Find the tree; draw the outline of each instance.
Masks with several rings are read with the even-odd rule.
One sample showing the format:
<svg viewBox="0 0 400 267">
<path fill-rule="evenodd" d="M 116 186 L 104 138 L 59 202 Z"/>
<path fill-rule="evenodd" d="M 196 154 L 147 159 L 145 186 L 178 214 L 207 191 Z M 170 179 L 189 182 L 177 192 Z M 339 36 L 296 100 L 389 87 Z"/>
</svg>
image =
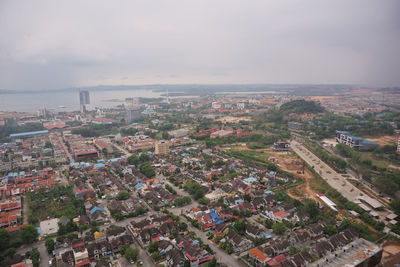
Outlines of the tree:
<svg viewBox="0 0 400 267">
<path fill-rule="evenodd" d="M 400 200 L 392 200 L 390 204 L 390 205 L 395 212 L 396 213 L 400 215 Z"/>
<path fill-rule="evenodd" d="M 32 261 L 32 263 L 34 267 L 38 267 L 39 265 L 40 255 L 39 251 L 35 248 L 33 249 L 29 252 L 27 253 L 29 257 Z"/>
<path fill-rule="evenodd" d="M 49 254 L 51 254 L 54 249 L 54 240 L 52 238 L 48 238 L 47 240 L 46 238 L 45 245 Z"/>
<path fill-rule="evenodd" d="M 125 258 L 129 261 L 136 261 L 139 254 L 139 250 L 138 248 L 134 248 L 128 247 L 127 249 L 126 247 L 124 254 Z"/>
<path fill-rule="evenodd" d="M 274 225 L 273 223 L 272 229 L 275 234 L 281 235 L 285 233 L 286 229 L 285 225 L 282 223 L 275 223 Z"/>
<path fill-rule="evenodd" d="M 216 267 L 217 265 L 217 261 L 215 257 L 211 260 L 211 261 L 206 264 L 206 267 Z"/>
<path fill-rule="evenodd" d="M 311 218 L 315 218 L 319 213 L 318 204 L 314 201 L 310 199 L 310 201 L 309 199 L 305 205 L 305 210 L 309 213 Z"/>
<path fill-rule="evenodd" d="M 127 159 L 129 164 L 134 165 L 136 165 L 140 163 L 139 158 L 135 155 L 131 155 L 131 156 L 127 158 L 129 159 Z"/>
<path fill-rule="evenodd" d="M 36 229 L 33 225 L 29 225 L 21 227 L 20 232 L 20 236 L 23 242 L 23 243 L 28 244 L 32 243 L 37 240 L 35 239 L 38 237 L 38 233 Z"/>
<path fill-rule="evenodd" d="M 117 199 L 120 200 L 125 200 L 129 198 L 129 193 L 125 190 L 123 190 L 119 192 L 117 196 Z"/>
<path fill-rule="evenodd" d="M 186 223 L 182 222 L 180 222 L 179 225 L 179 230 L 181 231 L 185 231 L 187 229 L 188 225 Z"/>
<path fill-rule="evenodd" d="M 159 242 L 153 242 L 149 245 L 148 249 L 149 253 L 152 253 L 158 251 Z"/>
<path fill-rule="evenodd" d="M 243 235 L 245 233 L 246 227 L 246 222 L 244 220 L 240 219 L 238 221 L 234 223 L 233 228 L 234 226 L 235 231 L 241 235 Z"/>
<path fill-rule="evenodd" d="M 335 231 L 337 231 L 335 226 L 331 225 L 326 225 L 328 226 L 325 226 L 323 230 L 325 234 L 329 235 L 330 236 L 331 236 L 337 232 Z"/>
<path fill-rule="evenodd" d="M 10 242 L 11 235 L 8 231 L 4 229 L 0 229 L 0 251 L 2 251 L 6 249 L 10 246 L 9 242 Z"/>
<path fill-rule="evenodd" d="M 146 163 L 141 164 L 139 167 L 140 172 L 146 176 L 146 177 L 150 178 L 154 177 L 156 173 L 155 172 L 155 171 L 150 164 L 151 163 L 146 162 Z"/>
</svg>

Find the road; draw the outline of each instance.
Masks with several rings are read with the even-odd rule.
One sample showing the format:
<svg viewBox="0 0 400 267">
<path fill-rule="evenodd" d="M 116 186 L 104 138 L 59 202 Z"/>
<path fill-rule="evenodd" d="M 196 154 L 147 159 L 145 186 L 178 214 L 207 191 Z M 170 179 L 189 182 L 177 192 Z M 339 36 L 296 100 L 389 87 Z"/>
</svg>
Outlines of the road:
<svg viewBox="0 0 400 267">
<path fill-rule="evenodd" d="M 26 252 L 30 251 L 34 248 L 37 248 L 40 254 L 40 267 L 48 267 L 49 265 L 49 259 L 50 259 L 45 246 L 45 242 L 43 241 L 39 241 L 33 244 L 21 246 L 17 251 L 18 254 L 25 255 Z"/>
<path fill-rule="evenodd" d="M 349 200 L 354 202 L 358 197 L 364 194 L 356 187 L 346 180 L 346 178 L 339 174 L 328 165 L 307 149 L 302 145 L 296 141 L 291 141 L 291 149 L 295 152 L 318 173 L 319 173 L 324 180 L 326 180 L 329 185 L 337 190 L 345 197 Z"/>
<path fill-rule="evenodd" d="M 126 157 L 128 157 L 132 155 L 132 153 L 131 153 L 125 149 L 121 147 L 121 146 L 114 142 L 112 144 L 117 148 L 124 153 Z"/>
<path fill-rule="evenodd" d="M 372 184 L 365 180 L 361 178 L 359 178 L 359 175 L 353 170 L 347 167 L 346 172 L 346 173 L 354 179 L 358 180 L 365 185 L 365 191 L 367 191 L 368 195 L 376 199 L 386 206 L 389 206 L 390 202 L 388 199 L 389 195 L 383 193 L 376 187 Z M 337 153 L 332 149 L 329 147 L 324 147 L 324 149 L 335 156 L 340 158 L 344 160 L 348 160 L 346 158 Z M 384 197 L 380 196 L 383 195 Z"/>
<path fill-rule="evenodd" d="M 347 181 L 347 178 L 339 174 L 335 171 L 328 165 L 321 160 L 302 145 L 296 141 L 291 141 L 291 147 L 293 151 L 297 153 L 301 158 L 311 166 L 313 166 L 315 171 L 332 187 L 342 194 L 344 197 L 353 202 L 355 202 L 359 196 L 366 195 L 362 191 L 351 183 Z M 379 220 L 385 222 L 384 218 L 391 212 L 384 209 L 384 211 L 376 211 L 379 215 Z"/>
<path fill-rule="evenodd" d="M 238 267 L 242 267 L 241 265 L 233 255 L 228 254 L 222 249 L 217 245 L 209 240 L 206 234 L 206 232 L 204 232 L 192 226 L 190 222 L 183 216 L 181 216 L 181 220 L 186 223 L 187 223 L 190 230 L 191 231 L 195 232 L 196 235 L 201 238 L 204 244 L 208 244 L 213 251 L 215 252 L 215 256 L 218 262 L 226 264 L 228 266 Z"/>
</svg>

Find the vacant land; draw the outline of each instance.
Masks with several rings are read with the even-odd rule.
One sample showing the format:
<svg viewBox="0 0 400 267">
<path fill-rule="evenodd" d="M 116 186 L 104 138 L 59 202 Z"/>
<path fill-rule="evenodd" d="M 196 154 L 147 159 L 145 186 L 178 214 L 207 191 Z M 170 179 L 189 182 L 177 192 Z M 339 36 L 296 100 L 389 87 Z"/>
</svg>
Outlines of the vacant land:
<svg viewBox="0 0 400 267">
<path fill-rule="evenodd" d="M 398 140 L 398 136 L 396 135 L 384 135 L 384 136 L 373 138 L 366 138 L 369 140 L 377 143 L 382 146 L 389 145 L 396 145 Z"/>
<path fill-rule="evenodd" d="M 53 189 L 47 190 L 40 190 L 34 193 L 28 193 L 26 197 L 29 209 L 28 215 L 29 217 L 29 223 L 35 224 L 42 220 L 45 220 L 49 218 L 59 218 L 64 216 L 68 218 L 73 218 L 78 216 L 84 214 L 84 209 L 83 200 L 75 199 L 73 194 L 72 187 L 64 187 L 58 186 Z"/>
</svg>

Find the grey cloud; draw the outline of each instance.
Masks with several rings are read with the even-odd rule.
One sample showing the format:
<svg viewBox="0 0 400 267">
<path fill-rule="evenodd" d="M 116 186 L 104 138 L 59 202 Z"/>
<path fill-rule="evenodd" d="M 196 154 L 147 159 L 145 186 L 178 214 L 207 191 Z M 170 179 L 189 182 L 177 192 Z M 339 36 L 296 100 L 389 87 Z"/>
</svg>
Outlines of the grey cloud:
<svg viewBox="0 0 400 267">
<path fill-rule="evenodd" d="M 102 84 L 191 83 L 351 83 L 373 85 L 400 85 L 400 77 L 398 70 L 400 66 L 400 24 L 397 12 L 400 8 L 400 2 L 393 0 L 382 1 L 362 0 L 309 1 L 291 0 L 270 1 L 260 0 L 248 1 L 226 0 L 181 1 L 169 0 L 139 1 L 74 0 L 68 1 L 41 1 L 5 0 L 0 3 L 0 89 L 49 89 Z"/>
</svg>

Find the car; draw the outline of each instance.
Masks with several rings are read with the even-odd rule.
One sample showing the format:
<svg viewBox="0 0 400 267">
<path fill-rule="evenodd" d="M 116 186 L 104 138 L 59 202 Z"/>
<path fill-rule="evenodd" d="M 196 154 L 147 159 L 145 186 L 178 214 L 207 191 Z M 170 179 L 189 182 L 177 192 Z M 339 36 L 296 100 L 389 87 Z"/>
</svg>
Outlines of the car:
<svg viewBox="0 0 400 267">
<path fill-rule="evenodd" d="M 143 265 L 143 263 L 140 259 L 138 263 L 141 265 Z"/>
</svg>

